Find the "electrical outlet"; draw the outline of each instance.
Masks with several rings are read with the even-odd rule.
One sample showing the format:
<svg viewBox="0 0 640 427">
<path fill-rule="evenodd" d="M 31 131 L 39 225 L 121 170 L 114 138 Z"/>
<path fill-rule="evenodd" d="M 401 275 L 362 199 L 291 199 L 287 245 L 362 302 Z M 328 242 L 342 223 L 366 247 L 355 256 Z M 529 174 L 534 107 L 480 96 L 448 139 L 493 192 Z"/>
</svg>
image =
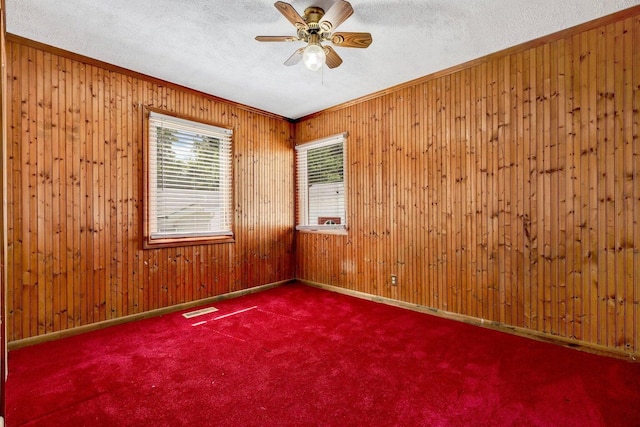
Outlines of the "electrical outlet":
<svg viewBox="0 0 640 427">
<path fill-rule="evenodd" d="M 397 286 L 397 275 L 393 274 L 391 276 L 391 285 L 393 286 Z"/>
</svg>

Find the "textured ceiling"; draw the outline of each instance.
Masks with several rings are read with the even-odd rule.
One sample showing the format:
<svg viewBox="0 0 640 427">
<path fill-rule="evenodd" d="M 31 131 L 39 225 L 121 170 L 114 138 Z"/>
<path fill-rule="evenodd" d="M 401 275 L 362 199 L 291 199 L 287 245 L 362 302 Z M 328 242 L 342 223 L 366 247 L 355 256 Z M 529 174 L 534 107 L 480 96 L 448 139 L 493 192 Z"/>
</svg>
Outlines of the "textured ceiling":
<svg viewBox="0 0 640 427">
<path fill-rule="evenodd" d="M 282 64 L 302 43 L 260 43 L 254 40 L 255 35 L 295 35 L 295 29 L 275 8 L 271 0 L 6 0 L 8 32 L 263 110 L 294 119 L 467 61 L 530 40 L 639 4 L 638 0 L 351 0 L 355 13 L 339 27 L 340 31 L 371 32 L 373 44 L 367 49 L 335 48 L 344 61 L 340 67 L 311 72 L 301 64 L 288 68 Z M 328 10 L 334 0 L 290 0 L 300 14 L 311 4 Z"/>
</svg>

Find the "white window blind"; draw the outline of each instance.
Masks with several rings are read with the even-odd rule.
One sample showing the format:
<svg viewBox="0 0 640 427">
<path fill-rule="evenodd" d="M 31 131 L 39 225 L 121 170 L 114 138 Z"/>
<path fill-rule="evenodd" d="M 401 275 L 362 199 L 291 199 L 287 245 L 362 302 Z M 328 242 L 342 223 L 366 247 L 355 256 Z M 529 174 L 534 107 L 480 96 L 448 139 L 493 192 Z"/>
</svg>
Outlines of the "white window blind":
<svg viewBox="0 0 640 427">
<path fill-rule="evenodd" d="M 151 112 L 149 118 L 148 189 L 148 226 L 150 239 L 169 239 L 232 235 L 232 131 L 227 129 Z"/>
<path fill-rule="evenodd" d="M 334 136 L 296 146 L 297 186 L 298 212 L 297 229 L 325 230 L 346 229 L 345 190 L 345 177 L 346 153 L 345 146 L 346 134 L 340 134 Z"/>
</svg>

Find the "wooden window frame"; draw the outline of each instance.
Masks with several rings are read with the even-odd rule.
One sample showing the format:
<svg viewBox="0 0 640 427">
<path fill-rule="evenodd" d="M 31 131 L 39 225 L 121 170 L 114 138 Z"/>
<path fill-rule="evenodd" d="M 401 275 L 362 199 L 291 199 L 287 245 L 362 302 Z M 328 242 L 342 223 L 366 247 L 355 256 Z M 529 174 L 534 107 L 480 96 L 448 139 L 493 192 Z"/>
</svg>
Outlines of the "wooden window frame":
<svg viewBox="0 0 640 427">
<path fill-rule="evenodd" d="M 348 214 L 347 157 L 347 146 L 348 132 L 342 133 L 296 145 L 296 165 L 295 169 L 296 177 L 296 189 L 295 194 L 297 207 L 295 218 L 296 223 L 295 230 L 301 232 L 306 232 L 328 234 L 347 234 L 348 228 Z M 335 144 L 342 144 L 343 156 L 343 178 L 342 182 L 344 197 L 344 220 L 337 224 L 311 224 L 306 217 L 308 213 L 303 205 L 308 199 L 308 192 L 301 190 L 302 183 L 301 166 L 299 163 L 299 151 L 306 151 L 324 146 L 334 145 Z M 303 196 L 303 192 L 306 196 L 305 200 L 302 200 Z M 333 216 L 335 215 L 323 215 L 323 217 Z M 305 175 L 307 170 L 305 166 Z M 304 221 L 300 220 L 305 217 Z"/>
<path fill-rule="evenodd" d="M 235 242 L 235 220 L 234 216 L 235 196 L 235 183 L 236 181 L 233 162 L 235 148 L 232 132 L 231 141 L 230 167 L 231 173 L 231 194 L 230 211 L 231 219 L 230 234 L 218 235 L 196 236 L 152 238 L 150 214 L 150 193 L 151 171 L 149 166 L 150 146 L 150 136 L 149 123 L 151 114 L 154 113 L 190 121 L 201 124 L 208 125 L 230 130 L 232 129 L 185 115 L 177 114 L 172 112 L 145 106 L 143 110 L 143 222 L 142 241 L 144 249 L 148 249 L 209 244 L 231 243 Z"/>
</svg>

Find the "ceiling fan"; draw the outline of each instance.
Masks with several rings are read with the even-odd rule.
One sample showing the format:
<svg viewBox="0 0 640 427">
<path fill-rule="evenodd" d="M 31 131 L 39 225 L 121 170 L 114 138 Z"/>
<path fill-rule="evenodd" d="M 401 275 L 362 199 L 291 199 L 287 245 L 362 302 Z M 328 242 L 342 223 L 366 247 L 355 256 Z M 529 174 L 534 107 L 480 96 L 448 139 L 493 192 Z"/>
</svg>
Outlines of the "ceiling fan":
<svg viewBox="0 0 640 427">
<path fill-rule="evenodd" d="M 323 46 L 321 42 L 330 42 L 335 46 L 357 48 L 367 48 L 372 42 L 372 37 L 370 33 L 358 32 L 333 32 L 337 27 L 353 14 L 353 8 L 349 2 L 342 0 L 337 0 L 326 12 L 321 8 L 313 6 L 306 8 L 302 17 L 289 3 L 279 1 L 275 2 L 275 6 L 297 29 L 297 36 L 257 36 L 255 40 L 263 42 L 286 42 L 303 41 L 308 45 L 298 49 L 283 63 L 288 66 L 294 65 L 301 61 L 312 71 L 320 69 L 325 63 L 330 68 L 337 68 L 343 61 L 331 46 Z"/>
</svg>

